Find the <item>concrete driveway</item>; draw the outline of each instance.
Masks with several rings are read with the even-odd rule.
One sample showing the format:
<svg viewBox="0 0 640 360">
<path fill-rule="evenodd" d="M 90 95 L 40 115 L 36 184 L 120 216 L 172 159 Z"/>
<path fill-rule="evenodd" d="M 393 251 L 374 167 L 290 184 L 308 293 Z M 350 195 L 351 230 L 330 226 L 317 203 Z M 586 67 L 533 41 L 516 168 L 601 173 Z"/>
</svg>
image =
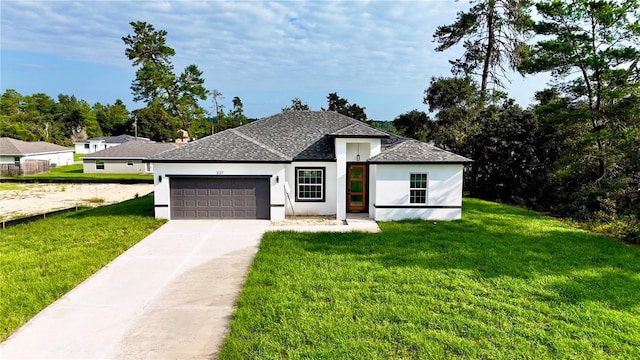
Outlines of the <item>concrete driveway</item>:
<svg viewBox="0 0 640 360">
<path fill-rule="evenodd" d="M 214 357 L 224 337 L 234 305 L 263 234 L 269 226 L 269 221 L 253 220 L 209 221 L 170 221 L 40 313 L 0 345 L 0 359 L 204 359 Z"/>
</svg>

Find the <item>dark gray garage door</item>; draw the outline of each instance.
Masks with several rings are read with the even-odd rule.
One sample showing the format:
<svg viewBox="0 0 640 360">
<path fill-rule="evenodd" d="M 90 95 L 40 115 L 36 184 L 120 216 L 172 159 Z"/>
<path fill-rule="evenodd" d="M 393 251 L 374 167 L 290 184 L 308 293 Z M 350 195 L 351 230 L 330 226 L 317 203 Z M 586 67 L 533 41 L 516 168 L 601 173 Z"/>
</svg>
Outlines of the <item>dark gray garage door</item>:
<svg viewBox="0 0 640 360">
<path fill-rule="evenodd" d="M 172 219 L 269 219 L 269 197 L 269 178 L 229 178 L 225 177 L 205 178 L 182 178 L 170 177 L 170 202 Z"/>
</svg>

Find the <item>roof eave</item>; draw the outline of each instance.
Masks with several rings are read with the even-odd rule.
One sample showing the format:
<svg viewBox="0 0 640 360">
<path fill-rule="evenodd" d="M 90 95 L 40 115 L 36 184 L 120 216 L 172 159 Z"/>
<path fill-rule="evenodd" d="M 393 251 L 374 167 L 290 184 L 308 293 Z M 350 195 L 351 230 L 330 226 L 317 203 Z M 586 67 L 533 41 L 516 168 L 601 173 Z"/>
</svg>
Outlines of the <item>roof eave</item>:
<svg viewBox="0 0 640 360">
<path fill-rule="evenodd" d="M 370 164 L 381 165 L 403 165 L 410 164 L 431 164 L 429 165 L 437 164 L 448 165 L 457 164 L 464 165 L 469 164 L 473 162 L 473 160 L 459 161 L 405 161 L 407 160 L 401 161 L 388 161 L 375 160 L 371 161 L 366 161 Z"/>
<path fill-rule="evenodd" d="M 388 135 L 344 135 L 338 134 L 340 135 L 332 134 L 327 134 L 327 137 L 332 138 L 374 138 L 378 139 L 389 138 L 391 137 Z"/>
<path fill-rule="evenodd" d="M 142 161 L 145 163 L 218 163 L 227 164 L 236 163 L 249 164 L 253 163 L 266 164 L 288 164 L 292 162 L 291 160 L 192 160 L 181 160 L 157 159 L 143 159 Z"/>
</svg>

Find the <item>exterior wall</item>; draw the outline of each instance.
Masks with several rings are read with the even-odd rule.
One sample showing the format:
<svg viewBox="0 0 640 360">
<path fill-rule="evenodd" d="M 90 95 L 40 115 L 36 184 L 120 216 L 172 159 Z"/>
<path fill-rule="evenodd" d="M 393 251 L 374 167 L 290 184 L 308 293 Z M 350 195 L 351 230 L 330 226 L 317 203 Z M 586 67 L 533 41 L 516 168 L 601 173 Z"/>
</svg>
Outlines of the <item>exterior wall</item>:
<svg viewBox="0 0 640 360">
<path fill-rule="evenodd" d="M 143 174 L 148 173 L 146 170 L 146 164 L 139 159 L 132 160 L 118 159 L 104 159 L 104 169 L 100 170 L 96 169 L 96 160 L 92 159 L 83 159 L 83 173 L 113 173 L 117 174 L 132 173 Z M 128 165 L 128 161 L 132 161 L 134 165 Z"/>
<path fill-rule="evenodd" d="M 82 143 L 75 143 L 74 145 L 74 149 L 75 153 L 80 154 L 88 154 L 90 151 L 90 149 L 85 149 L 85 144 L 84 142 Z"/>
<path fill-rule="evenodd" d="M 286 200 L 286 215 L 332 215 L 336 214 L 336 203 L 337 199 L 336 180 L 336 162 L 295 162 L 285 166 L 285 175 L 284 180 L 288 186 L 285 186 L 285 191 L 288 197 Z M 325 185 L 324 183 L 325 198 L 323 202 L 315 201 L 296 201 L 296 176 L 295 167 L 321 167 L 325 168 Z M 288 187 L 289 191 L 286 191 Z"/>
<path fill-rule="evenodd" d="M 285 192 L 285 164 L 235 164 L 213 163 L 153 163 L 155 192 L 154 191 L 155 212 L 155 217 L 170 219 L 170 180 L 171 176 L 182 176 L 197 175 L 220 176 L 266 175 L 271 176 L 270 182 L 271 186 L 270 190 L 271 220 L 281 220 L 285 218 L 285 205 L 286 201 Z"/>
<path fill-rule="evenodd" d="M 432 220 L 448 220 L 459 219 L 461 215 L 463 174 L 463 165 L 457 164 L 451 164 L 397 165 L 391 164 L 389 165 L 371 165 L 376 178 L 375 187 L 375 196 L 371 196 L 370 216 L 377 220 L 382 221 L 416 218 Z M 410 173 L 427 173 L 427 204 L 409 204 Z"/>
<path fill-rule="evenodd" d="M 361 138 L 335 138 L 335 144 L 336 166 L 336 196 L 337 200 L 336 207 L 336 215 L 338 220 L 346 220 L 346 192 L 347 162 L 357 162 L 357 154 L 360 153 L 360 162 L 366 162 L 367 159 L 380 153 L 381 149 L 381 143 L 380 139 Z M 370 186 L 370 195 L 372 188 Z M 371 196 L 369 201 L 372 201 Z M 368 156 L 364 157 L 366 153 Z"/>
<path fill-rule="evenodd" d="M 93 141 L 91 140 L 87 140 L 88 142 L 75 143 L 75 153 L 82 154 L 88 154 L 103 150 L 114 146 L 121 145 L 118 143 L 104 143 L 103 140 Z M 88 149 L 84 148 L 86 143 L 90 144 Z"/>
<path fill-rule="evenodd" d="M 69 149 L 68 151 L 52 153 L 34 154 L 21 157 L 21 162 L 23 163 L 27 160 L 48 160 L 53 167 L 54 163 L 57 166 L 70 165 L 74 163 L 73 155 L 73 151 Z"/>
</svg>

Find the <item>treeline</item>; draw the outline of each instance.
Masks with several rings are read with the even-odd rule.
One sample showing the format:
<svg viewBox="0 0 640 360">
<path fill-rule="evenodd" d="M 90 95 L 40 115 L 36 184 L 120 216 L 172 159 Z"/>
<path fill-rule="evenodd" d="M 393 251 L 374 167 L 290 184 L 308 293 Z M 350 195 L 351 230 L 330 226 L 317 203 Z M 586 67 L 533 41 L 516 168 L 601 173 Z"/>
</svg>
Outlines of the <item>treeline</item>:
<svg viewBox="0 0 640 360">
<path fill-rule="evenodd" d="M 424 102 L 435 115 L 433 120 L 426 113 L 415 110 L 398 116 L 393 124 L 399 132 L 456 152 L 475 160 L 468 171 L 466 185 L 473 196 L 523 205 L 589 224 L 592 228 L 613 234 L 631 242 L 640 243 L 640 58 L 640 15 L 637 1 L 604 1 L 536 2 L 537 22 L 528 17 L 530 2 L 510 0 L 479 1 L 467 12 L 460 13 L 455 24 L 439 27 L 434 37 L 441 51 L 463 40 L 466 51 L 462 58 L 452 61 L 454 77 L 435 77 L 425 91 Z M 504 93 L 491 88 L 488 84 L 499 85 L 500 73 L 507 66 L 525 74 L 551 72 L 553 82 L 535 94 L 535 103 L 526 109 L 520 107 Z"/>
<path fill-rule="evenodd" d="M 0 97 L 0 136 L 10 137 L 26 141 L 45 141 L 67 146 L 71 145 L 74 140 L 89 137 L 127 133 L 132 132 L 130 114 L 125 105 L 119 99 L 113 105 L 105 105 L 98 103 L 91 105 L 83 100 L 79 100 L 74 96 L 59 94 L 57 101 L 45 94 L 41 93 L 25 96 L 12 89 L 8 89 Z"/>
<path fill-rule="evenodd" d="M 8 89 L 0 97 L 0 136 L 14 138 L 26 141 L 44 141 L 66 146 L 72 145 L 74 141 L 92 137 L 128 134 L 146 137 L 158 142 L 171 141 L 181 135 L 180 131 L 182 123 L 159 106 L 150 106 L 130 111 L 122 101 L 118 100 L 113 104 L 96 103 L 92 105 L 84 100 L 79 100 L 73 95 L 60 94 L 56 100 L 44 93 L 29 95 L 23 95 L 12 89 Z M 190 137 L 197 139 L 225 129 L 245 124 L 252 120 L 244 116 L 242 101 L 234 96 L 232 108 L 227 112 L 221 107 L 217 117 L 200 117 L 190 119 Z"/>
</svg>

